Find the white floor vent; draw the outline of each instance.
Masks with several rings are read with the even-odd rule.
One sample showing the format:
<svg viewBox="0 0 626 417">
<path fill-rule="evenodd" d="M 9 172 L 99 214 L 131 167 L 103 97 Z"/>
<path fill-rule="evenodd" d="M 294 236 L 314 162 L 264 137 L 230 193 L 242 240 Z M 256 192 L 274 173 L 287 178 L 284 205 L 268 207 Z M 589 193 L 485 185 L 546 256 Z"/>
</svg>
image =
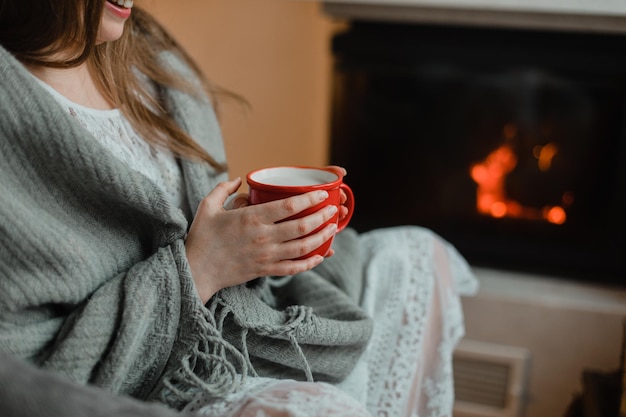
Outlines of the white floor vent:
<svg viewBox="0 0 626 417">
<path fill-rule="evenodd" d="M 528 349 L 463 339 L 455 351 L 453 360 L 455 396 L 454 417 L 522 417 L 530 355 Z"/>
</svg>

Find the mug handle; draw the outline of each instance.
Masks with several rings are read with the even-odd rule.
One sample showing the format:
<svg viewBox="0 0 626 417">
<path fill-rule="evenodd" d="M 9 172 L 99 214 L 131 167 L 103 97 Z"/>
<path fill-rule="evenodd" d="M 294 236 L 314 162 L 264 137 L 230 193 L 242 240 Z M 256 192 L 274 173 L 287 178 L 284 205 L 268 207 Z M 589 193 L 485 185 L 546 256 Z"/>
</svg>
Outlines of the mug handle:
<svg viewBox="0 0 626 417">
<path fill-rule="evenodd" d="M 346 216 L 338 222 L 337 232 L 340 232 L 346 228 L 351 219 L 354 212 L 354 196 L 352 191 L 350 187 L 344 183 L 340 183 L 340 189 L 342 189 L 346 195 L 347 199 L 345 203 L 345 207 L 349 210 Z"/>
</svg>

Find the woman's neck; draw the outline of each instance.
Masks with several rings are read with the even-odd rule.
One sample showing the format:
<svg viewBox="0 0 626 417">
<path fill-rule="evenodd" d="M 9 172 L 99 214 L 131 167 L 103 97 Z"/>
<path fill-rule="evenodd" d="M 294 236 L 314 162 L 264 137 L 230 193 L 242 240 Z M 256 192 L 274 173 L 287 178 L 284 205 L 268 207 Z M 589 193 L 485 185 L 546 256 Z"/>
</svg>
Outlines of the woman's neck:
<svg viewBox="0 0 626 417">
<path fill-rule="evenodd" d="M 99 90 L 86 63 L 76 67 L 62 69 L 39 66 L 27 66 L 27 69 L 35 76 L 53 88 L 72 102 L 87 107 L 100 110 L 107 110 L 115 108 Z"/>
</svg>

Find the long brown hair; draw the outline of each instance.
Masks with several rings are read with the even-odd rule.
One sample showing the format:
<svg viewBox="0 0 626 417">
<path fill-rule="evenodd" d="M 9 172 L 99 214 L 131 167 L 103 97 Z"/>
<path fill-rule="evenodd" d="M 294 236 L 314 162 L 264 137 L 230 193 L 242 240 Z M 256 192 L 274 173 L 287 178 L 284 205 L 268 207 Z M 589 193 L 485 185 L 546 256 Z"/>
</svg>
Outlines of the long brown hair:
<svg viewBox="0 0 626 417">
<path fill-rule="evenodd" d="M 154 18 L 139 7 L 134 6 L 131 17 L 126 23 L 123 35 L 118 41 L 95 45 L 105 0 L 0 0 L 0 44 L 15 55 L 23 64 L 61 68 L 68 68 L 87 62 L 101 91 L 108 100 L 121 110 L 141 136 L 151 143 L 167 146 L 178 156 L 205 161 L 220 172 L 226 169 L 224 163 L 217 161 L 210 155 L 176 123 L 166 108 L 160 95 L 153 92 L 141 77 L 146 77 L 158 87 L 175 88 L 198 96 L 198 86 L 159 64 L 159 55 L 165 51 L 171 51 L 186 63 L 202 83 L 201 89 L 208 93 L 215 106 L 218 95 L 237 96 L 210 83 L 204 76 L 194 61 Z"/>
</svg>

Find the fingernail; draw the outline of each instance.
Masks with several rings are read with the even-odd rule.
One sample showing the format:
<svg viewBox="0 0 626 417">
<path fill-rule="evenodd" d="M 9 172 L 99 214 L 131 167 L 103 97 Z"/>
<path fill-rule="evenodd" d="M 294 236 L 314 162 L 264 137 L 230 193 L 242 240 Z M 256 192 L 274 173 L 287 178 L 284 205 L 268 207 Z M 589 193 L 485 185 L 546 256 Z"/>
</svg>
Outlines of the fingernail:
<svg viewBox="0 0 626 417">
<path fill-rule="evenodd" d="M 327 210 L 328 210 L 330 215 L 334 215 L 338 210 L 337 206 L 333 205 L 329 205 L 328 207 L 327 205 Z"/>
<path fill-rule="evenodd" d="M 327 191 L 319 191 L 318 196 L 321 200 L 323 200 L 327 199 L 329 195 Z"/>
</svg>

